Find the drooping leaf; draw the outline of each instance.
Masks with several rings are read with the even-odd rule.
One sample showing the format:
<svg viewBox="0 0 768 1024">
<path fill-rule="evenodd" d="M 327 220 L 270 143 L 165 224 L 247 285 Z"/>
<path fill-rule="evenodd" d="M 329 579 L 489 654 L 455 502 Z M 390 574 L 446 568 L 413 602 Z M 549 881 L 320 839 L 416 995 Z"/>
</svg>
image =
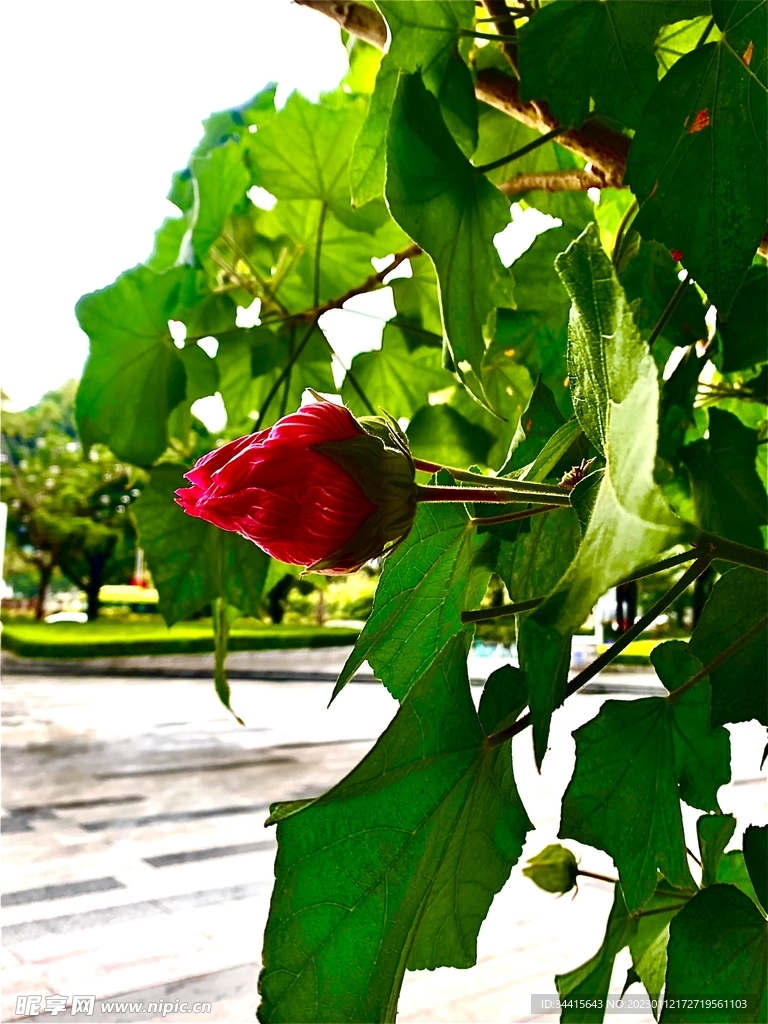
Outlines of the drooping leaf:
<svg viewBox="0 0 768 1024">
<path fill-rule="evenodd" d="M 725 650 L 767 614 L 768 590 L 765 573 L 739 566 L 727 572 L 717 580 L 691 638 L 690 650 L 703 664 L 707 664 Z M 736 653 L 711 674 L 712 697 L 711 720 L 714 725 L 755 719 L 768 726 L 768 659 L 766 655 L 767 631 L 763 631 L 749 644 Z"/>
<path fill-rule="evenodd" d="M 159 609 L 168 626 L 202 609 L 219 597 L 246 614 L 257 614 L 270 560 L 256 545 L 238 535 L 220 530 L 200 519 L 188 516 L 174 500 L 174 490 L 187 484 L 183 477 L 184 467 L 176 465 L 160 465 L 151 470 L 151 479 L 134 506 L 140 538 L 159 596 Z"/>
<path fill-rule="evenodd" d="M 742 850 L 733 850 L 724 854 L 719 862 L 717 879 L 719 883 L 734 885 L 759 907 L 759 902 L 750 878 Z"/>
<path fill-rule="evenodd" d="M 760 527 L 768 522 L 768 496 L 755 466 L 758 449 L 758 437 L 756 431 L 744 426 L 734 414 L 713 407 L 709 412 L 709 437 L 697 440 L 681 449 L 679 454 L 689 473 L 696 522 L 702 529 L 752 547 L 763 548 L 763 541 Z"/>
<path fill-rule="evenodd" d="M 682 254 L 683 263 L 725 319 L 750 265 L 768 220 L 768 195 L 764 187 L 768 146 L 768 98 L 766 84 L 766 30 L 765 3 L 748 0 L 747 5 L 717 2 L 711 10 L 723 35 L 720 41 L 705 44 L 682 57 L 663 78 L 643 113 L 629 155 L 626 179 L 641 205 L 633 226 L 644 238 L 657 240 Z"/>
<path fill-rule="evenodd" d="M 476 536 L 463 504 L 420 503 L 411 533 L 406 540 L 386 561 L 375 596 L 372 612 L 339 678 L 334 691 L 335 696 L 365 660 L 397 700 L 404 700 L 414 682 L 434 660 L 452 637 L 467 630 L 460 622 L 460 611 L 476 606 L 484 594 L 495 558 L 495 543 L 492 538 Z"/>
<path fill-rule="evenodd" d="M 427 405 L 430 393 L 439 391 L 456 384 L 455 378 L 443 368 L 439 349 L 425 346 L 410 351 L 403 331 L 390 323 L 384 329 L 381 349 L 355 356 L 350 367 L 355 379 L 375 408 L 381 407 L 396 418 L 412 418 L 421 407 Z M 367 415 L 368 411 L 348 376 L 342 387 L 342 397 L 355 415 Z"/>
<path fill-rule="evenodd" d="M 548 594 L 557 583 L 572 561 L 579 544 L 580 534 L 577 516 L 573 510 L 564 508 L 531 519 L 529 531 L 520 533 L 514 542 L 502 541 L 498 558 L 497 571 L 505 583 L 512 602 L 525 601 Z"/>
<path fill-rule="evenodd" d="M 766 312 L 768 308 L 768 268 L 764 265 L 750 268 L 735 298 L 727 320 L 718 320 L 718 325 L 723 344 L 723 372 L 728 373 L 745 369 L 768 361 L 768 346 L 766 342 Z"/>
<path fill-rule="evenodd" d="M 545 445 L 563 424 L 564 420 L 551 391 L 540 379 L 535 385 L 528 404 L 513 436 L 508 457 L 499 475 L 505 475 L 533 464 Z"/>
<path fill-rule="evenodd" d="M 442 966 L 468 967 L 475 962 L 477 934 L 494 894 L 502 887 L 520 854 L 529 823 L 515 788 L 508 744 L 486 750 L 483 730 L 473 706 L 466 671 L 467 636 L 453 636 L 414 685 L 409 698 L 368 756 L 337 786 L 314 801 L 278 807 L 272 817 L 278 821 L 277 879 L 265 937 L 259 1018 L 263 1021 L 364 1021 L 393 1019 L 404 971 Z"/>
<path fill-rule="evenodd" d="M 754 904 L 734 886 L 714 885 L 697 893 L 671 923 L 664 1009 L 661 1016 L 661 1024 L 702 1024 L 706 1022 L 736 1021 L 759 1022 L 767 1019 L 768 1009 L 765 978 L 768 967 L 768 947 L 765 922 Z M 705 1007 L 692 1001 L 691 996 L 701 1000 L 737 1000 L 748 996 L 749 1006 L 747 1011 L 728 1006 L 722 1009 Z"/>
<path fill-rule="evenodd" d="M 615 958 L 637 931 L 637 922 L 630 917 L 619 885 L 614 888 L 614 900 L 608 920 L 604 940 L 598 952 L 581 966 L 565 974 L 556 976 L 555 981 L 560 998 L 566 1003 L 560 1018 L 562 1024 L 587 1024 L 591 1022 L 602 1022 L 604 1014 L 604 1001 L 608 993 Z"/>
<path fill-rule="evenodd" d="M 578 554 L 548 601 L 533 614 L 537 621 L 566 635 L 580 626 L 601 594 L 636 568 L 652 562 L 684 535 L 684 526 L 671 512 L 653 478 L 658 412 L 658 377 L 653 358 L 635 326 L 630 309 L 611 264 L 600 245 L 595 227 L 590 227 L 558 259 L 556 265 L 573 302 L 569 328 L 569 362 L 574 406 L 580 423 L 591 442 L 606 456 L 606 468 Z"/>
<path fill-rule="evenodd" d="M 548 100 L 552 113 L 560 122 L 573 126 L 580 126 L 590 113 L 590 98 L 597 112 L 632 128 L 636 126 L 645 104 L 657 85 L 657 63 L 653 46 L 661 24 L 708 13 L 708 5 L 700 0 L 681 0 L 649 3 L 643 0 L 561 0 L 542 10 L 520 30 L 519 53 L 522 99 Z"/>
<path fill-rule="evenodd" d="M 245 193 L 252 183 L 251 173 L 243 162 L 243 149 L 233 140 L 224 145 L 215 148 L 203 156 L 196 156 L 191 162 L 191 169 L 195 183 L 195 202 L 192 214 L 192 248 L 198 259 L 202 259 L 221 233 L 229 216 L 237 205 L 246 202 Z"/>
<path fill-rule="evenodd" d="M 697 822 L 697 831 L 702 869 L 702 888 L 711 885 L 717 881 L 719 865 L 726 846 L 733 835 L 736 825 L 736 819 L 731 815 L 714 814 L 700 817 Z"/>
<path fill-rule="evenodd" d="M 427 258 L 421 258 L 410 261 L 411 277 L 394 279 L 391 285 L 397 316 L 390 322 L 401 330 L 408 346 L 411 351 L 423 345 L 440 348 L 442 344 L 442 326 L 436 274 L 433 263 Z"/>
<path fill-rule="evenodd" d="M 160 273 L 174 267 L 179 259 L 182 242 L 189 228 L 189 221 L 187 217 L 167 217 L 155 234 L 155 244 L 149 258 L 145 261 L 145 265 L 155 272 Z"/>
<path fill-rule="evenodd" d="M 471 166 L 445 127 L 438 104 L 418 74 L 401 75 L 389 128 L 386 198 L 394 218 L 431 257 L 437 270 L 445 338 L 453 364 L 460 373 L 467 362 L 479 378 L 486 344 L 484 332 L 490 313 L 498 306 L 511 305 L 511 276 L 501 263 L 492 244 L 493 237 L 509 222 L 509 207 L 502 194 Z"/>
<path fill-rule="evenodd" d="M 77 317 L 92 345 L 77 395 L 76 412 L 79 430 L 85 447 L 97 442 L 106 443 L 118 457 L 138 465 L 149 465 L 162 454 L 168 443 L 167 419 L 170 412 L 184 397 L 185 381 L 183 365 L 170 335 L 167 321 L 173 316 L 182 286 L 193 272 L 187 268 L 177 268 L 159 275 L 141 266 L 123 274 L 113 285 L 80 298 L 76 310 Z"/>
<path fill-rule="evenodd" d="M 383 1 L 378 5 L 387 22 L 392 36 L 389 50 L 382 60 L 367 115 L 355 145 L 350 166 L 350 179 L 355 205 L 362 205 L 382 194 L 385 178 L 387 129 L 400 72 L 413 73 L 420 70 L 426 86 L 439 102 L 443 118 L 457 143 L 468 157 L 477 146 L 478 116 L 471 73 L 459 53 L 459 29 L 472 27 L 474 19 L 474 5 L 466 0 L 451 2 L 436 0 L 427 4 L 411 0 Z"/>
<path fill-rule="evenodd" d="M 745 831 L 743 841 L 743 851 L 745 863 L 755 892 L 764 910 L 768 912 L 768 826 L 757 827 L 751 824 Z"/>
<path fill-rule="evenodd" d="M 180 350 L 179 355 L 184 366 L 186 383 L 184 400 L 175 407 L 169 419 L 169 430 L 171 434 L 186 443 L 191 425 L 191 405 L 199 399 L 214 394 L 219 386 L 219 369 L 217 363 L 195 343 Z"/>
<path fill-rule="evenodd" d="M 606 850 L 617 865 L 626 902 L 631 911 L 641 907 L 655 889 L 657 867 L 672 884 L 681 888 L 694 888 L 687 862 L 679 798 L 704 810 L 717 810 L 717 789 L 730 780 L 729 736 L 722 727 L 712 729 L 708 722 L 709 686 L 705 679 L 671 703 L 666 698 L 650 697 L 627 702 L 607 700 L 596 718 L 576 731 L 577 759 L 574 775 L 564 796 L 560 835 Z M 654 649 L 652 660 L 665 686 L 673 692 L 701 667 L 680 641 L 670 641 Z"/>
</svg>

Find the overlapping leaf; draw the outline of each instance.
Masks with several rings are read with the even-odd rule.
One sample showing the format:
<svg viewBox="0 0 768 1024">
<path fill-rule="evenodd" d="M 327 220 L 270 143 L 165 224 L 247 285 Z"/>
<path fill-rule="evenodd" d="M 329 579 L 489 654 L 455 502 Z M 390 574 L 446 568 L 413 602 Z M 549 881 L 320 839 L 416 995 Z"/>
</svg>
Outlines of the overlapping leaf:
<svg viewBox="0 0 768 1024">
<path fill-rule="evenodd" d="M 382 0 L 378 5 L 388 24 L 391 35 L 390 47 L 381 64 L 365 121 L 356 142 L 350 166 L 350 179 L 355 205 L 362 205 L 383 193 L 385 174 L 387 128 L 396 91 L 399 72 L 413 73 L 420 70 L 426 86 L 439 101 L 444 120 L 462 150 L 469 156 L 477 144 L 477 110 L 471 73 L 459 54 L 459 29 L 472 27 L 474 19 L 474 5 L 466 0 L 451 2 L 440 0 L 424 3 L 419 0 Z"/>
<path fill-rule="evenodd" d="M 558 258 L 557 267 L 573 302 L 569 328 L 569 362 L 574 408 L 584 432 L 606 458 L 606 467 L 587 529 L 576 558 L 551 597 L 534 615 L 537 621 L 565 635 L 580 626 L 600 595 L 638 566 L 650 563 L 684 535 L 684 525 L 671 513 L 653 478 L 658 412 L 658 379 L 655 363 L 634 322 L 631 311 L 611 265 L 599 243 L 596 229 L 591 227 Z"/>
<path fill-rule="evenodd" d="M 705 680 L 673 702 L 655 696 L 631 701 L 606 701 L 597 717 L 574 733 L 577 749 L 576 769 L 564 797 L 560 835 L 603 849 L 612 857 L 618 869 L 625 900 L 630 911 L 638 909 L 655 890 L 657 868 L 675 887 L 693 888 L 693 882 L 687 862 L 679 799 L 705 810 L 717 809 L 717 789 L 730 780 L 729 737 L 724 728 L 709 726 L 709 683 Z M 673 692 L 702 667 L 681 642 L 672 640 L 653 650 L 652 661 L 666 687 Z"/>
<path fill-rule="evenodd" d="M 760 1022 L 768 1018 L 768 1003 L 765 980 L 768 967 L 768 946 L 765 921 L 751 900 L 732 885 L 714 885 L 698 893 L 673 920 L 670 927 L 665 997 L 667 1001 L 661 1016 L 661 1024 L 701 1024 L 705 1022 L 733 1021 Z M 738 1000 L 748 997 L 748 1010 L 735 1011 L 737 1007 L 705 1007 L 692 1001 L 692 997 L 702 1000 Z"/>
<path fill-rule="evenodd" d="M 735 298 L 727 320 L 719 320 L 718 324 L 723 345 L 723 372 L 728 373 L 748 368 L 768 361 L 768 347 L 766 343 L 766 312 L 768 308 L 768 268 L 764 265 L 750 268 Z"/>
<path fill-rule="evenodd" d="M 486 345 L 484 332 L 490 313 L 498 306 L 511 304 L 511 276 L 501 263 L 492 243 L 493 237 L 510 221 L 507 201 L 467 160 L 444 125 L 437 102 L 417 74 L 400 76 L 388 138 L 387 200 L 394 218 L 431 257 L 437 270 L 445 338 L 454 365 L 460 373 L 467 363 L 479 378 Z"/>
<path fill-rule="evenodd" d="M 140 465 L 150 464 L 162 454 L 168 443 L 167 419 L 170 412 L 185 396 L 185 370 L 170 335 L 168 321 L 174 314 L 182 287 L 194 272 L 182 267 L 159 275 L 143 266 L 124 273 L 112 286 L 82 297 L 76 308 L 79 323 L 90 339 L 90 353 L 77 394 L 76 411 L 79 430 L 85 447 L 97 442 L 106 443 L 118 457 Z"/>
<path fill-rule="evenodd" d="M 554 115 L 564 124 L 578 126 L 589 116 L 591 98 L 597 113 L 614 119 L 631 128 L 636 126 L 644 106 L 657 84 L 657 64 L 654 48 L 655 39 L 661 25 L 708 13 L 708 5 L 702 0 L 676 0 L 672 2 L 637 0 L 562 0 L 547 6 L 526 24 L 520 32 L 519 52 L 521 94 L 524 99 L 547 100 Z"/>
<path fill-rule="evenodd" d="M 477 605 L 485 591 L 495 556 L 495 543 L 491 537 L 478 538 L 462 504 L 442 504 L 421 503 L 411 532 L 405 543 L 386 560 L 375 596 L 373 610 L 337 682 L 334 695 L 343 687 L 366 659 L 390 692 L 399 700 L 405 698 L 414 682 L 434 660 L 452 637 L 467 630 L 460 621 L 460 611 Z"/>
<path fill-rule="evenodd" d="M 682 57 L 664 77 L 644 110 L 630 151 L 626 179 L 641 205 L 634 227 L 643 235 L 682 253 L 682 261 L 725 319 L 763 234 L 768 216 L 768 195 L 764 187 L 768 149 L 768 90 L 766 82 L 766 6 L 764 0 L 751 0 L 739 5 L 719 0 L 711 8 L 723 36 L 719 42 L 708 43 Z"/>
<path fill-rule="evenodd" d="M 766 574 L 740 566 L 730 570 L 718 579 L 691 638 L 690 647 L 692 653 L 703 663 L 708 663 L 724 651 L 764 617 L 768 611 L 768 592 Z M 766 655 L 767 632 L 763 631 L 749 644 L 731 656 L 727 662 L 714 670 L 711 675 L 712 695 L 711 721 L 717 725 L 754 719 L 768 726 L 768 659 Z"/>
<path fill-rule="evenodd" d="M 446 966 L 467 967 L 475 962 L 477 934 L 494 894 L 502 887 L 519 855 L 530 825 L 515 788 L 508 745 L 486 750 L 483 731 L 472 703 L 466 671 L 467 635 L 451 638 L 425 673 L 414 681 L 410 696 L 371 752 L 350 775 L 321 798 L 272 808 L 279 827 L 276 881 L 265 938 L 259 1019 L 263 1021 L 364 1021 L 393 1019 L 404 970 Z M 515 710 L 497 698 L 489 702 L 505 715 Z M 483 716 L 486 726 L 499 724 L 490 708 Z"/>
</svg>

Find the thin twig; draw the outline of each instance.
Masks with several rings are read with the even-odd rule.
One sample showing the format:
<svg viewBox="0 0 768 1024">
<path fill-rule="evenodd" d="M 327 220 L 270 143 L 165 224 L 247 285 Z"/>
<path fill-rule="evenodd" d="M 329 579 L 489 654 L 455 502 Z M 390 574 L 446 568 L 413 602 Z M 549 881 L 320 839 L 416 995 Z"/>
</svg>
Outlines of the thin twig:
<svg viewBox="0 0 768 1024">
<path fill-rule="evenodd" d="M 543 596 L 499 607 L 493 607 L 462 612 L 460 617 L 463 624 L 492 620 L 498 618 L 510 617 L 514 615 L 535 609 L 544 601 Z"/>
<path fill-rule="evenodd" d="M 605 652 L 572 679 L 567 685 L 564 698 L 568 698 L 580 689 L 610 663 L 660 615 L 709 566 L 711 559 L 707 557 L 698 559 L 664 595 L 657 601 L 647 613 L 643 616 Z M 486 741 L 487 746 L 494 747 L 513 737 L 532 724 L 529 712 L 510 726 L 488 737 Z"/>
<path fill-rule="evenodd" d="M 755 623 L 743 634 L 719 654 L 692 676 L 668 695 L 665 699 L 668 703 L 674 703 L 683 694 L 691 689 L 727 661 L 735 654 L 759 635 L 768 625 L 768 615 L 765 615 Z"/>
<path fill-rule="evenodd" d="M 262 404 L 258 417 L 254 426 L 253 433 L 257 433 L 261 428 L 270 405 L 281 385 L 290 373 L 293 366 L 300 356 L 309 341 L 311 336 L 317 325 L 316 319 L 309 326 L 304 336 L 290 357 L 288 363 L 270 389 Z"/>
<path fill-rule="evenodd" d="M 648 339 L 648 347 L 652 347 L 668 322 L 679 304 L 692 280 L 688 271 L 685 271 L 685 276 L 680 282 L 651 332 Z"/>
<path fill-rule="evenodd" d="M 475 168 L 479 173 L 487 173 L 512 162 L 531 152 L 562 134 L 568 129 L 562 127 L 558 127 L 505 156 Z"/>
<path fill-rule="evenodd" d="M 539 505 L 534 508 L 504 515 L 500 515 L 495 517 L 480 517 L 470 519 L 470 525 L 477 527 L 482 526 L 490 526 L 529 518 L 543 513 L 550 512 L 562 507 L 561 505 Z"/>
</svg>

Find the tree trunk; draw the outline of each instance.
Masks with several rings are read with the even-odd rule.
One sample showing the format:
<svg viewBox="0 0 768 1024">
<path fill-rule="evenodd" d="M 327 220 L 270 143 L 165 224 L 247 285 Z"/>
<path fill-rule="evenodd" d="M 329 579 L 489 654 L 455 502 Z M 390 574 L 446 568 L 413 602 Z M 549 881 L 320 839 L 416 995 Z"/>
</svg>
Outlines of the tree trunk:
<svg viewBox="0 0 768 1024">
<path fill-rule="evenodd" d="M 47 565 L 43 566 L 39 566 L 40 578 L 35 606 L 35 617 L 36 621 L 42 621 L 44 614 L 44 607 L 48 589 L 53 570 L 53 565 Z"/>
<path fill-rule="evenodd" d="M 100 553 L 89 557 L 89 578 L 86 590 L 87 598 L 87 613 L 88 621 L 95 621 L 98 617 L 100 609 L 99 593 L 102 583 L 104 568 L 108 557 L 106 553 Z"/>
</svg>

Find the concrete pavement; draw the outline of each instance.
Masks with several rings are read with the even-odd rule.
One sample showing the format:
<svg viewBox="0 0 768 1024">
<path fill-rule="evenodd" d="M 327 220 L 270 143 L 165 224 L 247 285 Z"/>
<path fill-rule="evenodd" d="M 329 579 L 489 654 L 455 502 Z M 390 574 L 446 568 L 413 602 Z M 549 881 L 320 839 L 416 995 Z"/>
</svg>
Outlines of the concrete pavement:
<svg viewBox="0 0 768 1024">
<path fill-rule="evenodd" d="M 243 729 L 222 709 L 206 679 L 6 674 L 3 687 L 3 1020 L 13 1020 L 17 994 L 112 997 L 133 1001 L 210 1000 L 211 1013 L 166 1014 L 164 1020 L 253 1021 L 261 942 L 273 878 L 274 830 L 262 828 L 269 802 L 318 795 L 349 771 L 364 755 L 396 712 L 396 703 L 378 683 L 355 682 L 326 710 L 334 675 L 347 653 L 340 650 L 275 655 L 250 655 L 250 678 L 233 682 L 233 706 L 247 723 Z M 600 945 L 611 900 L 610 887 L 584 878 L 576 897 L 555 898 L 535 888 L 517 866 L 480 932 L 478 965 L 473 969 L 407 973 L 398 1014 L 401 1022 L 557 1020 L 530 1017 L 530 994 L 555 992 L 553 975 L 583 963 Z M 529 838 L 522 861 L 556 838 L 560 799 L 573 767 L 572 729 L 596 715 L 606 688 L 645 694 L 655 687 L 650 673 L 626 671 L 599 678 L 594 692 L 574 697 L 554 716 L 551 748 L 540 776 L 534 767 L 528 734 L 515 738 L 514 758 L 519 790 L 536 830 Z M 721 790 L 721 806 L 740 820 L 734 846 L 748 823 L 766 821 L 766 791 L 759 767 L 764 732 L 753 723 L 734 727 L 734 782 Z M 569 842 L 587 869 L 613 874 L 607 856 Z M 158 1014 L 95 1014 L 82 1020 L 161 1019 Z M 619 957 L 612 990 L 621 990 L 629 961 L 626 952 Z M 294 673 L 330 681 L 307 683 Z M 690 831 L 697 815 L 691 811 L 685 825 Z"/>
</svg>

